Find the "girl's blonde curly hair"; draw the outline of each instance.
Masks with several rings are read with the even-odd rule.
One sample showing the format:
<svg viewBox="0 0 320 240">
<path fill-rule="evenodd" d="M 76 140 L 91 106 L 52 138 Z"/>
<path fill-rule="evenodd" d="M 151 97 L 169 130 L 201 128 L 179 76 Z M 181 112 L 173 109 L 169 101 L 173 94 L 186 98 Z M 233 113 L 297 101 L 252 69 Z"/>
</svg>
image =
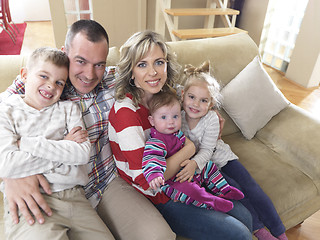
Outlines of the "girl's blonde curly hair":
<svg viewBox="0 0 320 240">
<path fill-rule="evenodd" d="M 195 86 L 199 84 L 200 83 L 204 83 L 207 85 L 210 95 L 212 99 L 211 100 L 213 104 L 213 108 L 220 108 L 222 99 L 222 96 L 220 92 L 220 85 L 217 80 L 213 77 L 211 76 L 210 71 L 210 62 L 208 61 L 203 62 L 200 67 L 195 67 L 189 64 L 185 66 L 184 72 L 185 78 L 184 80 L 185 84 L 183 89 L 185 93 L 191 86 Z"/>
</svg>

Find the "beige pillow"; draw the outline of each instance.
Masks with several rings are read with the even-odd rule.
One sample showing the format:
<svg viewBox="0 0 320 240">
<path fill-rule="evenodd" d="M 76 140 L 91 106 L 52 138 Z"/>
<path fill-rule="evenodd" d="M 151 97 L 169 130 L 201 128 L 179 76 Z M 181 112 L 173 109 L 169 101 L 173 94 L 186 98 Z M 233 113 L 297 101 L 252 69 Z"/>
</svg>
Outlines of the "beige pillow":
<svg viewBox="0 0 320 240">
<path fill-rule="evenodd" d="M 233 120 L 238 127 L 239 127 L 245 138 L 249 140 L 254 137 L 257 131 L 264 127 L 269 122 L 272 117 L 278 113 L 289 104 L 289 102 L 276 86 L 262 65 L 257 55 L 240 73 L 223 88 L 221 92 L 223 96 L 223 108 Z"/>
</svg>

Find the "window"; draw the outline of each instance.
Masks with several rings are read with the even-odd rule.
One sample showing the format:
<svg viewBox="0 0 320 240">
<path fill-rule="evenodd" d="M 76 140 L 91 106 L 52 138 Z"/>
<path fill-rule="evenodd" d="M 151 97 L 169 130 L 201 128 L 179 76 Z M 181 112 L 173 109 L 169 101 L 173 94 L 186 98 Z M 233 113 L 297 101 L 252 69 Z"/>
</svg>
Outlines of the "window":
<svg viewBox="0 0 320 240">
<path fill-rule="evenodd" d="M 308 1 L 309 0 L 270 0 L 269 3 L 263 29 L 259 48 L 262 59 L 263 62 L 268 65 L 283 72 L 286 72 L 295 43 Z"/>
</svg>

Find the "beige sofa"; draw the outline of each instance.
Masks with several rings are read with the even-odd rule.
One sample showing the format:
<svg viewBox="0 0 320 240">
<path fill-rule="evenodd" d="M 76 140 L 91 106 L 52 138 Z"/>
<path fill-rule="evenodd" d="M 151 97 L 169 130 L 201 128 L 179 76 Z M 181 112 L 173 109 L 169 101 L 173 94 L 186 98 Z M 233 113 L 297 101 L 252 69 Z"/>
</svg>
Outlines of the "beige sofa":
<svg viewBox="0 0 320 240">
<path fill-rule="evenodd" d="M 271 198 L 287 229 L 292 227 L 302 222 L 311 215 L 320 209 L 320 150 L 319 146 L 320 138 L 320 121 L 295 105 L 290 104 L 268 122 L 251 140 L 247 140 L 232 119 L 222 110 L 226 122 L 223 132 L 223 138 L 231 147 L 235 153 L 239 156 L 240 160 L 265 191 Z M 190 63 L 196 66 L 208 58 L 213 66 L 215 77 L 225 85 L 235 77 L 258 53 L 258 48 L 250 37 L 246 34 L 237 34 L 232 36 L 208 39 L 174 42 L 168 43 L 177 54 L 179 62 L 183 65 Z M 21 66 L 25 64 L 25 59 L 20 56 L 0 56 L 0 92 L 4 91 L 18 73 Z M 119 57 L 118 49 L 111 47 L 108 59 L 108 64 L 116 64 Z M 4 233 L 1 228 L 0 233 Z"/>
</svg>

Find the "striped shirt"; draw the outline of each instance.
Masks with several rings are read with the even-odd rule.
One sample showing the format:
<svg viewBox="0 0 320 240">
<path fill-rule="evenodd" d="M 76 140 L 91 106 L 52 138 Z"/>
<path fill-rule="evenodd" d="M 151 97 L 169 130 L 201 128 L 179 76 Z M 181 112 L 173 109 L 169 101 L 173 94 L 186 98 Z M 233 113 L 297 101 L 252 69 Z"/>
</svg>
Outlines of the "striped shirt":
<svg viewBox="0 0 320 240">
<path fill-rule="evenodd" d="M 151 134 L 150 132 L 151 137 L 147 140 L 143 155 L 142 164 L 143 173 L 149 184 L 154 178 L 160 177 L 164 178 L 164 173 L 166 169 L 166 159 L 168 158 L 177 152 L 184 146 L 185 140 L 185 135 L 180 130 L 172 134 L 165 134 L 158 132 L 155 128 L 151 128 Z"/>
<path fill-rule="evenodd" d="M 90 153 L 90 158 L 88 168 L 89 183 L 84 188 L 86 195 L 93 207 L 97 206 L 107 185 L 113 180 L 116 175 L 116 170 L 110 146 L 108 134 L 109 111 L 114 103 L 114 87 L 116 76 L 116 67 L 107 67 L 102 80 L 91 93 L 82 95 L 78 94 L 73 86 L 68 82 L 61 97 L 63 99 L 68 99 L 78 104 L 81 110 L 83 119 L 92 145 Z M 0 101 L 11 94 L 24 94 L 24 84 L 19 75 L 12 85 L 8 88 L 6 92 L 2 93 L 0 97 Z"/>
<path fill-rule="evenodd" d="M 214 197 L 200 186 L 205 183 L 208 187 L 208 182 L 206 183 L 204 176 L 208 174 L 207 179 L 215 180 L 210 184 L 215 187 L 221 183 L 221 188 L 225 182 L 226 183 L 221 174 L 216 174 L 216 165 L 209 160 L 203 169 L 201 174 L 194 175 L 192 182 L 187 181 L 180 183 L 175 176 L 165 182 L 160 188 L 165 194 L 173 200 L 203 208 L 212 209 L 212 206 L 205 203 L 210 199 Z M 181 130 L 178 131 L 172 134 L 165 134 L 158 132 L 155 128 L 151 128 L 151 136 L 146 143 L 142 163 L 143 174 L 149 183 L 156 177 L 162 177 L 164 180 L 164 173 L 166 169 L 166 159 L 176 153 L 184 146 L 185 140 L 185 136 Z"/>
<path fill-rule="evenodd" d="M 145 144 L 150 134 L 150 130 L 151 126 L 148 120 L 149 112 L 142 104 L 137 107 L 135 107 L 129 94 L 126 98 L 120 101 L 116 101 L 110 112 L 109 134 L 111 147 L 119 174 L 122 178 L 152 201 L 154 204 L 165 203 L 170 199 L 162 192 L 155 192 L 149 188 L 149 185 L 143 174 L 142 167 L 142 161 Z"/>
<path fill-rule="evenodd" d="M 181 129 L 188 138 L 195 144 L 196 148 L 196 155 L 192 159 L 196 161 L 198 166 L 201 171 L 205 165 L 209 160 L 213 161 L 220 169 L 224 166 L 230 161 L 239 158 L 231 151 L 229 144 L 224 143 L 222 139 L 218 139 L 220 128 L 219 119 L 215 111 L 209 111 L 206 115 L 201 118 L 196 127 L 190 130 L 186 121 L 185 115 L 185 111 L 182 111 L 182 125 Z"/>
</svg>

